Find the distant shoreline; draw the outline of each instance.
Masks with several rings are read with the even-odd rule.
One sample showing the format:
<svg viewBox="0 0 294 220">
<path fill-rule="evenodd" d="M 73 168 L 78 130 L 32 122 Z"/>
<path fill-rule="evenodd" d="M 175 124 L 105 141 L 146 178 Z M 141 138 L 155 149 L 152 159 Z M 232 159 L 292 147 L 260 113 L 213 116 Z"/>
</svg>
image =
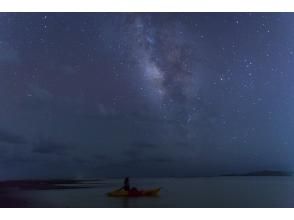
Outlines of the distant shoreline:
<svg viewBox="0 0 294 220">
<path fill-rule="evenodd" d="M 235 174 L 237 173 L 226 174 L 220 175 L 223 176 L 292 176 L 292 172 L 284 171 L 275 171 L 269 170 L 265 170 L 263 171 L 259 171 L 244 173 L 239 173 Z"/>
</svg>

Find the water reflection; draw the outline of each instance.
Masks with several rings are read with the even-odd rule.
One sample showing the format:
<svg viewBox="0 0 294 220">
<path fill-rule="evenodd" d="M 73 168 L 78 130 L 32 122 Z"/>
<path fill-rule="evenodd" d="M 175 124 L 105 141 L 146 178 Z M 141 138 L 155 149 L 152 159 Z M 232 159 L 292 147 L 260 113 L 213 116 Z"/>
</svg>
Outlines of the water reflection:
<svg viewBox="0 0 294 220">
<path fill-rule="evenodd" d="M 125 197 L 126 198 L 122 198 L 122 203 L 123 201 L 122 207 L 125 208 L 129 208 L 130 206 L 129 202 L 129 198 Z"/>
</svg>

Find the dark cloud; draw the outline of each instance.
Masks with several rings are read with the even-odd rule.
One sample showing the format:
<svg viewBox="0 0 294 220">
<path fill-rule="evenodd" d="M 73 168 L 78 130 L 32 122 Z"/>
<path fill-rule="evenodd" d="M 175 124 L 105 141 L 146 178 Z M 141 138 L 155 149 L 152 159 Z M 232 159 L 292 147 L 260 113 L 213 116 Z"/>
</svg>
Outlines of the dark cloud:
<svg viewBox="0 0 294 220">
<path fill-rule="evenodd" d="M 136 148 L 143 149 L 141 150 L 145 149 L 149 149 L 151 150 L 154 149 L 159 148 L 161 147 L 157 144 L 143 142 L 139 142 L 139 141 L 137 142 L 133 142 L 132 145 Z"/>
<path fill-rule="evenodd" d="M 22 136 L 3 130 L 0 130 L 0 142 L 12 144 L 26 144 L 27 142 L 26 138 Z"/>
<path fill-rule="evenodd" d="M 148 160 L 152 163 L 171 163 L 175 161 L 170 158 L 166 157 L 153 157 L 155 158 L 151 158 Z"/>
<path fill-rule="evenodd" d="M 43 154 L 47 154 L 64 155 L 68 153 L 68 152 L 72 147 L 71 145 L 57 142 L 51 140 L 41 139 L 38 142 L 33 145 L 33 152 L 36 153 Z"/>
<path fill-rule="evenodd" d="M 172 160 L 168 156 L 164 156 L 163 152 L 161 151 L 165 148 L 157 144 L 156 144 L 148 142 L 139 141 L 135 141 L 130 145 L 129 149 L 124 152 L 126 157 L 126 164 L 124 165 L 131 166 L 132 163 L 134 167 L 135 166 L 137 166 L 134 164 L 144 164 L 149 163 L 152 167 L 156 163 L 164 163 Z"/>
</svg>

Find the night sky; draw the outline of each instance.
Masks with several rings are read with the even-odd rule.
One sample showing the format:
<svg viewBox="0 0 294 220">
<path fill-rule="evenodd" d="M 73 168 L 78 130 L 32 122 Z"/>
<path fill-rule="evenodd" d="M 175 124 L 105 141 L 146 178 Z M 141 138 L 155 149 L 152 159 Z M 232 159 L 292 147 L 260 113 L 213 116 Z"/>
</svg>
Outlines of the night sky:
<svg viewBox="0 0 294 220">
<path fill-rule="evenodd" d="M 0 13 L 0 179 L 25 178 L 137 176 L 192 176 L 254 171 L 267 169 L 282 170 L 293 170 L 294 164 L 294 13 Z"/>
</svg>

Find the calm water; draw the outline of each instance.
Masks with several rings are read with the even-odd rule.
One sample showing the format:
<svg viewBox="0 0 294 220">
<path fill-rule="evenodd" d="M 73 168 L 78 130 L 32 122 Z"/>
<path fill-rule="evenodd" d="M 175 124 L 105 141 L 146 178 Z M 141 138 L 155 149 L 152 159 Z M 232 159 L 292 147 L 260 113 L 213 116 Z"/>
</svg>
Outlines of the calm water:
<svg viewBox="0 0 294 220">
<path fill-rule="evenodd" d="M 21 207 L 294 207 L 294 177 L 215 177 L 213 178 L 175 178 L 153 179 L 132 179 L 132 184 L 140 188 L 144 188 L 163 187 L 161 193 L 160 197 L 150 198 L 115 198 L 107 197 L 104 193 L 120 187 L 122 180 L 110 179 L 83 183 L 94 186 L 94 188 L 79 189 L 47 190 L 15 190 L 10 192 L 6 192 L 4 197 L 10 205 Z"/>
</svg>

